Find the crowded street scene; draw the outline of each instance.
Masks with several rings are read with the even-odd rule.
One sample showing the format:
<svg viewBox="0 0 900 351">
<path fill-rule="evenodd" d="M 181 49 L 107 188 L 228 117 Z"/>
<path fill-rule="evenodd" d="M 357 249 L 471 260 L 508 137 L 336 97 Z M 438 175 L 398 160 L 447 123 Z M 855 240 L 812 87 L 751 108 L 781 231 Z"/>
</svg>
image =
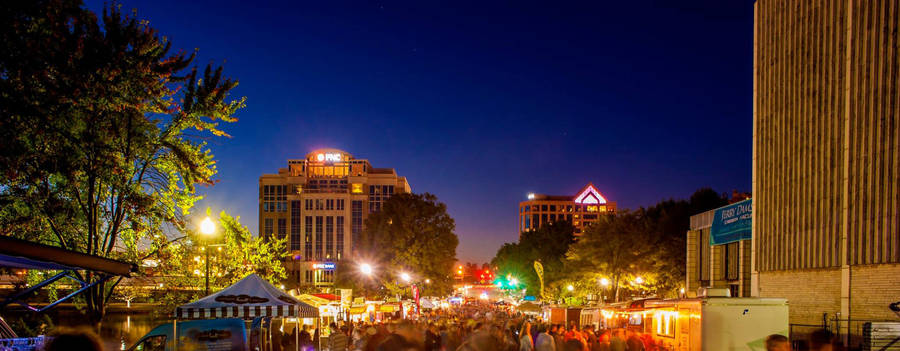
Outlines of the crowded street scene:
<svg viewBox="0 0 900 351">
<path fill-rule="evenodd" d="M 900 0 L 454 1 L 0 0 L 0 351 L 900 351 Z"/>
</svg>

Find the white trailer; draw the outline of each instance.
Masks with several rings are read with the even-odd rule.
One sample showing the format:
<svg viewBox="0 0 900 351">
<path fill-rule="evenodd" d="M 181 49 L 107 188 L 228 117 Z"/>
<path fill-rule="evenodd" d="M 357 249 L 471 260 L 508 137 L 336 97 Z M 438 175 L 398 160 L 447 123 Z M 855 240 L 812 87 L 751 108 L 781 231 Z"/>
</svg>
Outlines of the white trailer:
<svg viewBox="0 0 900 351">
<path fill-rule="evenodd" d="M 770 298 L 703 297 L 691 299 L 667 300 L 648 302 L 644 314 L 652 320 L 645 330 L 651 333 L 656 344 L 663 350 L 691 351 L 712 350 L 721 351 L 742 350 L 765 350 L 765 338 L 772 334 L 788 335 L 788 305 L 786 299 Z"/>
</svg>

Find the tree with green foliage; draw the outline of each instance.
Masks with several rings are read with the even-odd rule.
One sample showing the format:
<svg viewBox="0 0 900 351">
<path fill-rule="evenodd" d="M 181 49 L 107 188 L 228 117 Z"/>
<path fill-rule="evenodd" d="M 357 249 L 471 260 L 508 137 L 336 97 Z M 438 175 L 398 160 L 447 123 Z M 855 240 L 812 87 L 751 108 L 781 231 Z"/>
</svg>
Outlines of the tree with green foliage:
<svg viewBox="0 0 900 351">
<path fill-rule="evenodd" d="M 153 243 L 159 249 L 151 256 L 156 262 L 158 267 L 153 268 L 152 276 L 166 288 L 161 300 L 166 312 L 171 312 L 177 306 L 204 297 L 206 258 L 208 249 L 210 268 L 210 293 L 214 293 L 233 284 L 253 272 L 278 287 L 287 276 L 282 260 L 287 256 L 286 243 L 285 238 L 262 238 L 251 234 L 248 228 L 241 224 L 238 217 L 234 217 L 223 211 L 219 215 L 216 233 L 208 237 L 188 229 L 184 238 L 174 242 L 159 240 Z"/>
<path fill-rule="evenodd" d="M 540 282 L 534 268 L 534 261 L 540 261 L 544 268 L 545 295 L 554 296 L 554 290 L 549 289 L 553 282 L 563 279 L 569 275 L 565 263 L 565 255 L 571 245 L 575 242 L 574 227 L 566 221 L 559 221 L 542 226 L 535 230 L 521 233 L 520 240 L 516 243 L 508 243 L 501 246 L 491 263 L 492 266 L 498 267 L 497 276 L 505 276 L 509 274 L 516 277 L 522 282 L 528 294 L 535 295 L 539 294 Z"/>
<path fill-rule="evenodd" d="M 706 187 L 695 192 L 689 200 L 664 200 L 648 208 L 641 208 L 635 211 L 623 211 L 614 216 L 607 217 L 589 227 L 568 253 L 572 274 L 578 276 L 572 280 L 585 280 L 593 282 L 605 277 L 610 280 L 612 293 L 617 301 L 620 297 L 620 290 L 624 288 L 636 292 L 654 294 L 665 297 L 675 297 L 685 281 L 686 233 L 689 228 L 690 216 L 727 204 L 727 198 Z M 642 283 L 635 283 L 637 277 L 641 277 Z"/>
<path fill-rule="evenodd" d="M 571 262 L 570 267 L 577 267 L 581 274 L 588 276 L 585 280 L 594 283 L 605 277 L 610 280 L 610 288 L 615 301 L 619 301 L 620 291 L 623 283 L 639 272 L 635 269 L 641 263 L 641 259 L 651 251 L 647 227 L 640 212 L 621 211 L 614 215 L 602 217 L 599 221 L 587 227 L 576 243 L 569 250 L 567 257 Z"/>
<path fill-rule="evenodd" d="M 409 295 L 409 288 L 399 278 L 399 272 L 408 272 L 431 295 L 444 295 L 452 290 L 452 278 L 451 273 L 454 264 L 458 239 L 455 233 L 455 222 L 449 215 L 445 204 L 438 202 L 436 196 L 428 193 L 420 194 L 404 193 L 394 195 L 384 203 L 381 210 L 369 215 L 358 249 L 361 261 L 371 262 L 375 269 L 377 282 L 387 288 L 392 295 L 398 294 Z M 430 283 L 425 286 L 424 279 L 429 279 Z M 358 279 L 368 279 L 358 275 Z"/>
<path fill-rule="evenodd" d="M 185 218 L 197 200 L 196 185 L 213 185 L 216 171 L 215 162 L 205 141 L 214 136 L 227 136 L 217 124 L 235 121 L 234 113 L 244 106 L 244 99 L 229 97 L 237 82 L 223 77 L 222 69 L 207 65 L 201 74 L 193 64 L 194 54 L 170 53 L 171 43 L 136 15 L 123 14 L 116 6 L 108 6 L 100 17 L 76 0 L 9 1 L 0 12 L 0 141 L 0 234 L 19 237 L 84 253 L 134 262 L 141 260 L 139 246 L 149 238 L 164 237 L 164 228 L 185 231 Z M 118 280 L 113 280 L 92 286 L 83 297 L 89 320 L 98 327 Z M 89 283 L 102 279 L 99 274 L 79 271 L 78 277 Z"/>
</svg>

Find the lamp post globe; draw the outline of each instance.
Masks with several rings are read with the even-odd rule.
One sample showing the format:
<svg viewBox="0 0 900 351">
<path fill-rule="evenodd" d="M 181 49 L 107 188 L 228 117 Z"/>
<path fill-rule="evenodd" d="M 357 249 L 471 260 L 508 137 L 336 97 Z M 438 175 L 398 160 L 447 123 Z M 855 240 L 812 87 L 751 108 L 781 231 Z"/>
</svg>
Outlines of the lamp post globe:
<svg viewBox="0 0 900 351">
<path fill-rule="evenodd" d="M 363 263 L 359 265 L 359 269 L 362 274 L 367 276 L 371 276 L 373 272 L 373 269 L 371 265 L 367 263 Z"/>
</svg>

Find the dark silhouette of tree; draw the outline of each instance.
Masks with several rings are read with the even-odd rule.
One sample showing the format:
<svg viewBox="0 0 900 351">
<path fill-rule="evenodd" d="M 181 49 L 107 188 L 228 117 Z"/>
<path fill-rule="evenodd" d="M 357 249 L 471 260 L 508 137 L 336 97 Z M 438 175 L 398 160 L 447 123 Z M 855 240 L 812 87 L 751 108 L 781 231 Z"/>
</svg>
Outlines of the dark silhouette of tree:
<svg viewBox="0 0 900 351">
<path fill-rule="evenodd" d="M 452 289 L 452 278 L 451 274 L 455 262 L 458 239 L 454 232 L 455 226 L 454 220 L 447 213 L 445 204 L 439 202 L 433 194 L 396 194 L 385 202 L 381 210 L 368 216 L 360 245 L 360 256 L 369 257 L 376 266 L 379 281 L 394 294 L 401 293 L 408 295 L 409 291 L 405 283 L 400 281 L 398 276 L 399 272 L 408 272 L 419 285 L 431 294 L 440 295 L 447 293 Z M 425 279 L 430 279 L 430 284 L 424 284 Z"/>
<path fill-rule="evenodd" d="M 221 69 L 208 65 L 201 74 L 192 65 L 193 55 L 170 53 L 171 43 L 144 21 L 121 12 L 115 5 L 107 7 L 99 18 L 79 1 L 69 0 L 8 1 L 0 12 L 0 141 L 0 232 L 93 255 L 138 262 L 137 242 L 163 234 L 163 228 L 185 229 L 185 217 L 196 200 L 195 186 L 214 184 L 215 162 L 205 142 L 212 136 L 227 136 L 217 125 L 222 122 L 234 122 L 233 114 L 244 105 L 244 98 L 232 99 L 228 95 L 238 82 L 223 77 Z M 92 286 L 84 296 L 90 321 L 98 326 L 118 280 Z M 78 273 L 87 283 L 101 279 L 96 273 Z"/>
</svg>

